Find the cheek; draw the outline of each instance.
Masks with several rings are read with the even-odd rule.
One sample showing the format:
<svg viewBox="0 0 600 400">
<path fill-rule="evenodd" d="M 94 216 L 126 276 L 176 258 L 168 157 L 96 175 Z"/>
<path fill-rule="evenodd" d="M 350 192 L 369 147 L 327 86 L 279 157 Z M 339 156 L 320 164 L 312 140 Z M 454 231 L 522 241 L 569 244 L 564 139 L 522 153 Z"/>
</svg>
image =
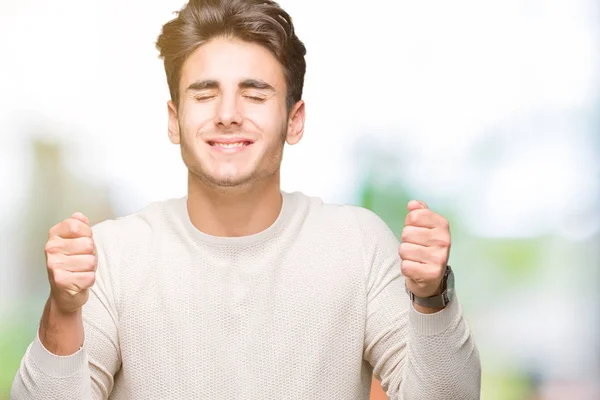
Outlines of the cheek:
<svg viewBox="0 0 600 400">
<path fill-rule="evenodd" d="M 276 139 L 278 142 L 283 130 L 287 127 L 287 120 L 285 110 L 281 110 L 275 105 L 264 105 L 251 105 L 244 107 L 244 118 L 251 122 L 254 126 L 260 130 L 268 141 L 272 142 Z"/>
<path fill-rule="evenodd" d="M 205 105 L 192 104 L 185 107 L 180 114 L 179 122 L 184 134 L 189 137 L 193 137 L 198 136 L 200 131 L 205 130 L 206 125 L 211 123 L 213 119 L 211 111 L 209 106 Z"/>
</svg>

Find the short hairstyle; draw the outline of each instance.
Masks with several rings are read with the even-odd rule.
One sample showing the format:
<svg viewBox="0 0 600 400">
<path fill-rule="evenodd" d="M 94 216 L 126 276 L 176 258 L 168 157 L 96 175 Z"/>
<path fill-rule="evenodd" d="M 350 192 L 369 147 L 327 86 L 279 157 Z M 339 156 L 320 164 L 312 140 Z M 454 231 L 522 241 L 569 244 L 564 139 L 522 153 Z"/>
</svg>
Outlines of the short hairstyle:
<svg viewBox="0 0 600 400">
<path fill-rule="evenodd" d="M 261 45 L 269 50 L 282 65 L 287 86 L 286 103 L 289 111 L 302 96 L 306 64 L 305 58 L 306 48 L 296 35 L 290 15 L 274 1 L 268 0 L 190 0 L 181 10 L 175 13 L 178 16 L 162 26 L 162 31 L 157 40 L 156 45 L 164 62 L 164 66 L 171 98 L 175 105 L 179 105 L 179 88 L 182 67 L 189 55 L 202 44 L 215 37 L 231 37 Z"/>
</svg>

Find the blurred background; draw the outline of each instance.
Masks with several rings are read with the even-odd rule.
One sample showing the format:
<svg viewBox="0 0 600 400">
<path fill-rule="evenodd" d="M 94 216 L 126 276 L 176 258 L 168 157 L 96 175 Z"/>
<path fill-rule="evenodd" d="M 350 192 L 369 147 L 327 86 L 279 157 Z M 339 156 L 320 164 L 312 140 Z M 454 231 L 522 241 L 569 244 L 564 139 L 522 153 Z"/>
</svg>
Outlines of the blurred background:
<svg viewBox="0 0 600 400">
<path fill-rule="evenodd" d="M 282 171 L 283 191 L 302 191 L 330 202 L 358 204 L 375 210 L 400 234 L 408 200 L 417 197 L 450 220 L 453 239 L 450 263 L 456 271 L 458 294 L 480 350 L 483 368 L 482 400 L 600 399 L 600 3 L 592 0 L 471 0 L 439 1 L 373 0 L 369 2 L 281 0 L 280 4 L 292 15 L 299 35 L 308 48 L 305 93 L 308 121 L 302 143 L 286 149 Z M 48 229 L 77 210 L 86 213 L 94 223 L 134 212 L 150 202 L 186 195 L 186 172 L 177 148 L 167 141 L 167 84 L 154 44 L 161 27 L 185 1 L 100 0 L 0 0 L 0 350 L 0 399 L 5 399 L 25 348 L 33 338 L 48 290 L 43 249 Z M 385 399 L 375 380 L 372 399 Z"/>
</svg>

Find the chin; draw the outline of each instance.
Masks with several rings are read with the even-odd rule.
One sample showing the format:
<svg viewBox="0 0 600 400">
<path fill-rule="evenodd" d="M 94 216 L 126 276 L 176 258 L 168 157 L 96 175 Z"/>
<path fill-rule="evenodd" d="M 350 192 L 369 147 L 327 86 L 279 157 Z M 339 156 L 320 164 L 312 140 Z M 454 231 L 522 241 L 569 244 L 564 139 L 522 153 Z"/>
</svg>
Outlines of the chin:
<svg viewBox="0 0 600 400">
<path fill-rule="evenodd" d="M 235 178 L 236 179 L 230 179 L 227 178 L 223 179 L 215 180 L 215 184 L 220 187 L 236 187 L 244 185 L 248 181 Z"/>
<path fill-rule="evenodd" d="M 254 180 L 252 175 L 245 175 L 247 176 L 237 175 L 234 176 L 210 175 L 211 174 L 202 176 L 202 180 L 206 182 L 211 186 L 221 188 L 227 188 L 240 187 L 248 184 L 253 182 Z"/>
</svg>

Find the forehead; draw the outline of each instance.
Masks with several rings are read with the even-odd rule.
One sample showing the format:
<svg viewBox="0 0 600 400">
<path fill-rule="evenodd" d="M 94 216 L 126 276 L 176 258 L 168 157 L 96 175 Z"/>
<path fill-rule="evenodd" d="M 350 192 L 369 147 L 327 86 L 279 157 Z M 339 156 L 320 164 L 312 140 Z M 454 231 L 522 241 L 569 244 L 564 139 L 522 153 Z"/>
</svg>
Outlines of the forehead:
<svg viewBox="0 0 600 400">
<path fill-rule="evenodd" d="M 180 86 L 184 88 L 198 80 L 210 79 L 218 81 L 223 85 L 237 85 L 239 81 L 247 79 L 260 79 L 270 84 L 277 89 L 285 88 L 285 80 L 282 66 L 269 50 L 259 44 L 247 42 L 238 39 L 218 37 L 206 42 L 193 51 L 182 66 Z"/>
</svg>

